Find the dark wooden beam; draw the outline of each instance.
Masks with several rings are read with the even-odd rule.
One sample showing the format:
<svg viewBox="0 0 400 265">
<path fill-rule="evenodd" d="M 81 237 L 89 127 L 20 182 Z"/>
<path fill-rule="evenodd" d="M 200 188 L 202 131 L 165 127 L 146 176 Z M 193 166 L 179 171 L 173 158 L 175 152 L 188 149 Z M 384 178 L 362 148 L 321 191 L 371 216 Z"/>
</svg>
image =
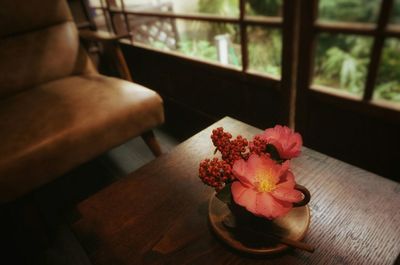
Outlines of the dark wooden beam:
<svg viewBox="0 0 400 265">
<path fill-rule="evenodd" d="M 242 62 L 242 71 L 245 72 L 247 71 L 249 63 L 248 60 L 247 31 L 247 27 L 244 23 L 240 23 L 240 40 L 241 44 Z M 244 21 L 245 13 L 245 0 L 240 0 L 239 2 L 240 18 L 239 22 L 243 22 Z"/>
<path fill-rule="evenodd" d="M 319 32 L 340 33 L 354 34 L 361 35 L 371 35 L 375 34 L 376 29 L 376 25 L 372 23 L 365 23 L 343 22 L 329 22 L 317 21 L 315 25 L 315 29 Z"/>
<path fill-rule="evenodd" d="M 305 140 L 307 140 L 307 131 L 308 109 L 308 100 L 309 88 L 313 74 L 314 53 L 315 45 L 315 31 L 313 31 L 314 26 L 317 16 L 318 4 L 318 0 L 301 0 L 300 9 L 300 13 L 299 48 L 299 57 L 297 67 L 297 78 L 296 111 L 295 122 L 297 131 L 301 132 Z"/>
<path fill-rule="evenodd" d="M 400 38 L 400 25 L 396 24 L 392 24 L 387 26 L 386 33 L 385 33 L 387 37 L 395 37 Z"/>
<path fill-rule="evenodd" d="M 129 22 L 128 15 L 125 11 L 126 11 L 125 8 L 125 2 L 124 0 L 120 0 L 121 2 L 121 7 L 124 18 L 124 21 L 126 25 L 127 30 L 129 33 L 133 33 L 132 32 Z M 131 36 L 130 39 L 131 43 L 133 43 L 133 36 Z"/>
<path fill-rule="evenodd" d="M 369 65 L 368 72 L 363 99 L 365 101 L 371 100 L 374 88 L 382 51 L 384 43 L 385 37 L 385 29 L 390 17 L 391 12 L 393 4 L 393 0 L 383 0 L 378 21 L 377 27 L 370 59 L 370 63 Z"/>
<path fill-rule="evenodd" d="M 338 95 L 331 89 L 324 89 L 319 86 L 312 86 L 309 93 L 312 98 L 317 100 L 323 102 L 327 103 L 331 105 L 335 108 L 343 109 L 351 111 L 355 113 L 362 113 L 388 123 L 399 124 L 400 120 L 399 110 L 399 106 L 395 107 L 393 103 L 393 105 L 381 102 L 370 102 L 362 101 L 350 95 L 344 96 Z"/>
<path fill-rule="evenodd" d="M 244 16 L 243 20 L 243 24 L 244 23 L 248 25 L 263 25 L 271 27 L 282 27 L 283 21 L 282 17 L 277 17 L 257 16 Z"/>
<path fill-rule="evenodd" d="M 300 0 L 285 0 L 283 8 L 284 12 L 283 13 L 284 19 L 283 19 L 282 42 L 282 70 L 281 87 L 282 97 L 281 123 L 286 124 L 293 128 L 295 124 L 295 114 L 297 78 L 298 51 L 299 29 L 299 16 Z"/>
<path fill-rule="evenodd" d="M 168 11 L 163 12 L 157 11 L 145 11 L 127 10 L 126 7 L 121 8 L 109 7 L 111 8 L 97 7 L 92 7 L 95 9 L 99 9 L 108 11 L 111 13 L 124 13 L 132 15 L 153 17 L 168 18 L 202 21 L 221 23 L 243 23 L 249 25 L 263 25 L 273 27 L 281 27 L 283 22 L 281 17 L 255 16 L 245 16 L 241 19 L 240 17 L 216 15 L 209 14 L 193 13 L 184 13 L 186 14 L 172 12 Z"/>
</svg>

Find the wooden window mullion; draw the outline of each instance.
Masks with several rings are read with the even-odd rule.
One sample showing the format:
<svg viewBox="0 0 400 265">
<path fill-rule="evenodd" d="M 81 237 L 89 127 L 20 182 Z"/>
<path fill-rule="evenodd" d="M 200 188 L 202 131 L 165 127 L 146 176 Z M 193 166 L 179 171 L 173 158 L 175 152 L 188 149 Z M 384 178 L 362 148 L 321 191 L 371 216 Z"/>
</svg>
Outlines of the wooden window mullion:
<svg viewBox="0 0 400 265">
<path fill-rule="evenodd" d="M 388 25 L 387 29 L 386 30 L 386 37 L 393 37 L 400 38 L 400 25 L 392 24 L 393 25 Z"/>
<path fill-rule="evenodd" d="M 107 8 L 103 2 L 107 0 L 100 0 L 100 9 L 101 9 L 105 20 L 106 26 L 109 32 L 110 31 L 111 33 L 112 29 L 110 23 L 109 18 L 106 11 L 107 9 Z"/>
<path fill-rule="evenodd" d="M 223 17 L 218 15 L 200 14 L 177 14 L 169 12 L 145 11 L 141 11 L 125 10 L 124 12 L 129 15 L 141 16 L 148 17 L 154 17 L 176 19 L 191 20 L 200 21 L 220 23 L 227 23 L 238 24 L 243 23 L 244 25 L 265 26 L 269 27 L 282 28 L 282 18 L 269 17 L 261 18 L 243 18 L 243 21 L 239 18 L 233 17 Z M 110 13 L 123 13 L 123 11 L 111 8 L 109 10 Z"/>
<path fill-rule="evenodd" d="M 242 72 L 246 72 L 248 68 L 248 58 L 247 39 L 247 28 L 245 22 L 244 24 L 245 12 L 245 0 L 240 0 L 239 3 L 240 16 L 239 20 L 240 34 L 241 47 L 242 59 Z"/>
<path fill-rule="evenodd" d="M 374 34 L 376 29 L 376 25 L 372 23 L 366 23 L 344 22 L 329 22 L 317 21 L 315 25 L 315 29 L 319 32 L 338 33 L 354 34 L 361 35 L 367 35 L 369 36 Z"/>
<path fill-rule="evenodd" d="M 315 39 L 317 31 L 315 29 L 315 22 L 317 18 L 318 0 L 312 0 L 308 1 L 301 1 L 300 8 L 300 19 L 299 40 L 297 44 L 298 45 L 299 53 L 297 68 L 297 79 L 296 104 L 295 129 L 302 133 L 304 139 L 307 139 L 308 103 L 308 96 L 310 92 L 310 86 L 313 76 L 314 53 L 315 47 Z"/>
<path fill-rule="evenodd" d="M 122 13 L 124 17 L 125 22 L 128 33 L 130 34 L 133 34 L 131 29 L 128 16 L 126 12 L 125 5 L 125 4 L 124 0 L 120 0 L 121 4 Z M 131 35 L 130 37 L 131 45 L 133 42 L 133 36 Z"/>
<path fill-rule="evenodd" d="M 108 13 L 111 24 L 112 30 L 113 33 L 117 33 L 116 27 L 114 21 L 113 17 L 113 13 L 111 12 L 110 11 L 111 7 L 110 9 L 110 5 L 108 1 L 109 0 L 105 0 L 106 4 L 106 8 L 108 12 L 106 13 Z"/>
<path fill-rule="evenodd" d="M 371 54 L 369 67 L 368 72 L 363 99 L 365 101 L 369 101 L 372 97 L 379 66 L 380 60 L 385 38 L 385 29 L 388 23 L 392 8 L 393 4 L 393 0 L 383 0 L 381 7 L 380 13 L 376 30 L 375 35 L 373 46 Z"/>
<path fill-rule="evenodd" d="M 244 17 L 243 22 L 244 23 L 247 25 L 264 25 L 270 27 L 282 27 L 282 21 L 283 21 L 281 17 Z"/>
<path fill-rule="evenodd" d="M 288 125 L 293 128 L 295 124 L 295 105 L 297 81 L 298 50 L 299 32 L 299 15 L 300 1 L 286 0 L 283 3 L 283 11 L 282 44 L 282 52 L 281 56 L 282 60 L 281 71 L 281 81 L 282 101 L 281 122 Z"/>
<path fill-rule="evenodd" d="M 107 0 L 102 0 L 101 1 L 103 11 L 108 11 L 109 17 L 106 16 L 108 29 L 111 23 L 113 31 L 116 32 L 114 22 L 112 18 L 115 14 L 122 14 L 124 17 L 128 31 L 131 32 L 131 26 L 129 23 L 129 15 L 175 19 L 180 19 L 194 21 L 204 21 L 214 23 L 230 23 L 239 26 L 242 61 L 242 72 L 247 74 L 249 65 L 248 50 L 248 43 L 247 26 L 260 26 L 278 28 L 283 29 L 283 19 L 280 17 L 251 17 L 247 18 L 245 14 L 245 8 L 246 0 L 240 0 L 239 3 L 240 17 L 230 17 L 206 14 L 178 14 L 170 12 L 148 11 L 144 11 L 126 10 L 125 1 L 121 0 L 121 8 L 113 8 Z M 272 78 L 264 77 L 269 80 L 275 80 Z M 108 5 L 104 7 L 103 1 Z"/>
</svg>

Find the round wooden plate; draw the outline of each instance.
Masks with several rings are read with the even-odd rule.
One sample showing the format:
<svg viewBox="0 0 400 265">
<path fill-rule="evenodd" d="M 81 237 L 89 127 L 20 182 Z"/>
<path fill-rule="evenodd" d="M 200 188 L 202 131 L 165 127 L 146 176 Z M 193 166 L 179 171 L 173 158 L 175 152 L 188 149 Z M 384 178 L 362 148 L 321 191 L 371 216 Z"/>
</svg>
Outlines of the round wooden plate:
<svg viewBox="0 0 400 265">
<path fill-rule="evenodd" d="M 238 233 L 237 229 L 226 226 L 226 218 L 231 217 L 231 212 L 227 205 L 212 195 L 209 202 L 209 219 L 212 229 L 219 238 L 234 249 L 247 253 L 263 255 L 275 254 L 286 250 L 288 246 L 279 242 L 276 237 L 264 236 L 261 238 L 255 233 L 252 235 L 246 232 Z M 263 232 L 268 235 L 270 233 L 298 241 L 304 239 L 310 224 L 310 211 L 308 205 L 300 207 L 294 208 L 285 216 L 271 221 L 266 220 L 267 228 Z"/>
</svg>

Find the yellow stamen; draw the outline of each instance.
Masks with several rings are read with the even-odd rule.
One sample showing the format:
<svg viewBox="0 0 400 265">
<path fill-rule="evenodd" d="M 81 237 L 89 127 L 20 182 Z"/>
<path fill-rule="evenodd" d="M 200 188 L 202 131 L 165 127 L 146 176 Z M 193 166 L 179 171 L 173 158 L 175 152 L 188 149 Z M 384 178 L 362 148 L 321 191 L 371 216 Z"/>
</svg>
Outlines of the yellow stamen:
<svg viewBox="0 0 400 265">
<path fill-rule="evenodd" d="M 273 179 L 270 175 L 270 172 L 267 172 L 263 171 L 261 172 L 257 172 L 256 177 L 256 187 L 259 192 L 269 192 L 273 191 L 276 187 L 275 182 L 274 184 Z"/>
</svg>

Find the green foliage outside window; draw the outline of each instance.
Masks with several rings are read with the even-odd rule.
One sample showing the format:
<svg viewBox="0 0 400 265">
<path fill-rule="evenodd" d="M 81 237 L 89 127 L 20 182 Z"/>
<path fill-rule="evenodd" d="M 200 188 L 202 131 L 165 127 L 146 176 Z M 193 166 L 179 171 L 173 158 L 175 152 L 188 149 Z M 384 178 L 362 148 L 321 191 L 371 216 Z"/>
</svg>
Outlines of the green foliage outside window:
<svg viewBox="0 0 400 265">
<path fill-rule="evenodd" d="M 198 0 L 198 11 L 202 13 L 213 13 L 224 16 L 236 17 L 239 16 L 239 10 L 238 6 L 239 4 L 239 0 Z M 210 37 L 211 39 L 216 35 L 221 32 L 229 34 L 234 37 L 235 33 L 235 30 L 233 25 L 218 23 L 220 24 L 214 24 L 210 29 Z"/>
<path fill-rule="evenodd" d="M 186 55 L 216 62 L 218 62 L 218 55 L 215 36 L 220 35 L 229 35 L 230 43 L 228 52 L 229 64 L 233 66 L 240 67 L 241 65 L 241 53 L 239 29 L 237 25 L 224 23 L 214 23 L 195 21 L 183 22 L 187 31 L 183 32 L 180 32 L 177 50 Z"/>
<path fill-rule="evenodd" d="M 321 34 L 317 40 L 317 46 L 314 71 L 314 83 L 340 89 L 361 96 L 364 89 L 372 44 L 372 38 L 364 37 L 359 37 L 352 35 L 336 35 Z M 377 79 L 374 97 L 392 101 L 400 102 L 400 41 L 393 39 L 387 40 L 381 58 Z M 375 0 L 364 1 L 358 0 L 320 0 L 319 5 L 319 19 L 325 20 L 349 21 L 354 22 L 376 22 L 381 1 Z M 400 0 L 396 0 L 394 6 L 392 22 L 400 22 Z"/>
<path fill-rule="evenodd" d="M 268 16 L 281 16 L 282 14 L 282 0 L 247 0 L 246 3 L 246 15 Z"/>
<path fill-rule="evenodd" d="M 358 37 L 354 36 L 322 34 L 318 37 L 314 72 L 315 76 L 314 83 L 339 89 L 361 96 L 365 85 L 367 70 L 372 42 L 372 39 L 367 37 Z"/>
<path fill-rule="evenodd" d="M 355 95 L 362 96 L 365 85 L 373 40 L 373 37 L 344 34 L 323 34 L 317 36 L 316 45 L 313 83 L 345 91 Z M 208 60 L 217 61 L 217 52 L 214 37 L 219 34 L 230 34 L 231 46 L 229 50 L 229 60 L 231 65 L 241 66 L 240 32 L 237 25 L 226 23 L 217 23 L 193 22 L 186 32 L 181 32 L 177 49 L 184 54 Z M 254 27 L 248 26 L 247 31 L 249 63 L 249 69 L 278 76 L 280 76 L 281 68 L 282 40 L 281 31 L 264 27 Z M 319 20 L 366 23 L 376 23 L 381 3 L 381 0 L 319 0 Z M 396 39 L 387 39 L 381 58 L 374 96 L 376 98 L 400 102 L 400 41 Z M 198 11 L 202 13 L 209 13 L 228 16 L 239 16 L 238 0 L 198 0 Z M 246 0 L 246 15 L 282 16 L 282 0 Z M 400 0 L 395 0 L 391 17 L 391 23 L 400 23 Z M 163 48 L 162 44 L 158 43 L 159 48 Z"/>
<path fill-rule="evenodd" d="M 281 74 L 282 43 L 282 39 L 280 30 L 273 30 L 263 27 L 248 27 L 248 45 L 249 65 L 249 69 L 258 71 L 259 72 L 267 73 L 274 76 L 280 76 Z"/>
<path fill-rule="evenodd" d="M 266 73 L 280 77 L 281 67 L 281 49 L 282 43 L 280 31 L 276 30 L 269 30 L 265 28 L 257 27 L 247 27 L 248 43 L 249 65 L 250 69 Z M 201 39 L 202 46 L 207 47 L 207 50 L 215 46 L 213 38 L 219 34 L 229 34 L 231 39 L 232 44 L 229 50 L 229 58 L 230 64 L 237 66 L 241 66 L 240 35 L 239 30 L 233 24 L 209 23 L 207 26 L 208 37 Z M 198 11 L 202 13 L 211 13 L 229 16 L 239 16 L 238 0 L 199 0 L 198 5 Z M 246 15 L 279 15 L 281 12 L 282 0 L 247 0 Z M 213 53 L 203 53 L 198 48 L 200 43 L 196 44 L 193 42 L 200 42 L 195 37 L 186 35 L 180 43 L 179 48 L 184 54 L 204 58 L 202 59 L 216 60 L 216 48 Z"/>
<path fill-rule="evenodd" d="M 235 17 L 239 15 L 239 0 L 199 0 L 198 5 L 198 11 L 202 13 L 208 13 Z"/>
<path fill-rule="evenodd" d="M 213 61 L 218 61 L 217 55 L 217 51 L 214 39 L 215 36 L 221 34 L 229 34 L 231 43 L 228 53 L 230 65 L 241 67 L 240 33 L 237 25 L 225 23 L 215 23 L 193 22 L 187 25 L 187 32 L 180 32 L 180 37 L 178 45 L 178 50 L 186 55 Z M 269 30 L 259 27 L 248 27 L 248 39 L 249 65 L 250 69 L 266 73 L 280 77 L 281 65 L 281 48 L 282 44 L 280 31 L 276 30 Z M 198 0 L 198 12 L 230 16 L 239 16 L 239 0 Z M 277 14 L 281 8 L 281 0 L 249 0 L 248 14 L 259 15 L 264 14 L 268 15 L 273 13 Z M 271 13 L 265 13 L 267 5 L 272 5 Z M 162 45 L 157 44 L 161 48 Z"/>
<path fill-rule="evenodd" d="M 379 68 L 376 85 L 377 84 L 374 97 L 391 101 L 400 102 L 400 40 L 396 39 L 387 39 L 383 50 L 380 67 Z"/>
<path fill-rule="evenodd" d="M 391 20 L 392 23 L 395 23 L 400 24 L 400 0 L 395 0 L 394 3 L 393 10 L 393 14 Z"/>
<path fill-rule="evenodd" d="M 215 61 L 217 61 L 217 51 L 214 45 L 212 45 L 207 41 L 201 40 L 197 41 L 189 40 L 184 40 L 180 42 L 180 51 L 181 51 L 185 54 L 191 56 L 198 57 Z"/>
<path fill-rule="evenodd" d="M 363 22 L 376 22 L 377 20 L 379 9 L 380 11 L 381 0 L 319 0 L 319 19 L 327 21 L 340 21 Z"/>
</svg>

